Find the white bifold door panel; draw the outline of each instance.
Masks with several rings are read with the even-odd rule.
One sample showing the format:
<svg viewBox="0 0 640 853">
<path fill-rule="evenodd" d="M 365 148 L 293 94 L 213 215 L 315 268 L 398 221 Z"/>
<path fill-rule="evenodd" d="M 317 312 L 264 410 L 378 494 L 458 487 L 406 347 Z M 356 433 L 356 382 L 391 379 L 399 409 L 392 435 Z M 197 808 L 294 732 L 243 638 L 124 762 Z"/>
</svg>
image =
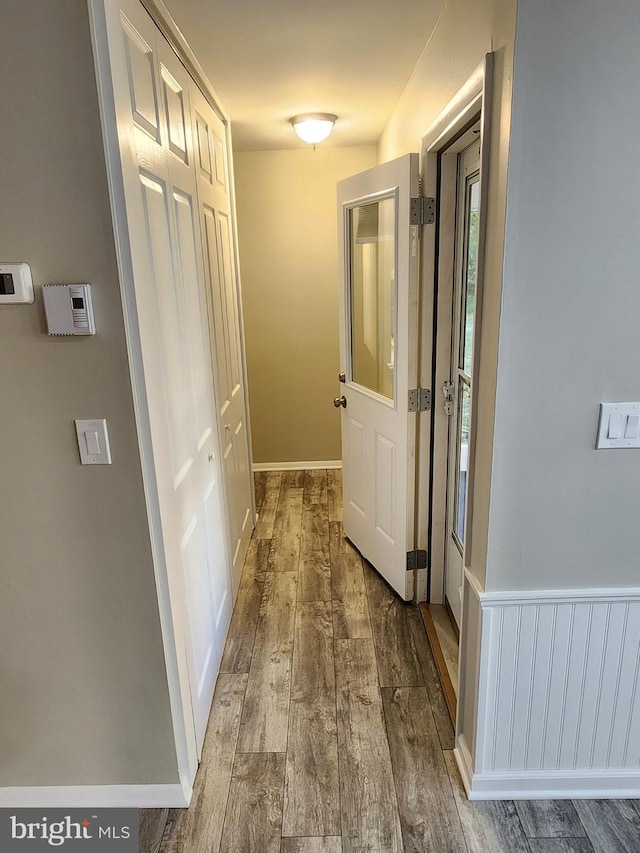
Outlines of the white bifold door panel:
<svg viewBox="0 0 640 853">
<path fill-rule="evenodd" d="M 249 453 L 250 440 L 247 424 L 239 297 L 236 271 L 229 169 L 224 125 L 196 85 L 191 83 L 191 99 L 195 163 L 197 175 L 207 288 L 211 300 L 210 311 L 213 323 L 212 333 L 214 345 L 218 416 L 228 507 L 231 542 L 232 573 L 235 593 L 238 587 L 244 560 L 253 528 L 253 482 Z"/>
<path fill-rule="evenodd" d="M 344 533 L 403 599 L 408 600 L 413 596 L 413 571 L 407 571 L 407 554 L 414 546 L 416 412 L 409 412 L 409 391 L 416 388 L 418 363 L 418 336 L 417 283 L 419 226 L 410 224 L 411 197 L 418 197 L 418 155 L 410 154 L 342 181 L 338 185 L 338 207 L 342 276 L 340 322 L 341 361 L 345 375 L 341 393 L 344 511 Z"/>
<path fill-rule="evenodd" d="M 152 444 L 152 463 L 161 521 L 162 555 L 155 558 L 166 566 L 177 658 L 186 658 L 188 686 L 181 681 L 182 694 L 190 702 L 197 750 L 200 754 L 220 662 L 244 555 L 253 525 L 251 472 L 249 467 L 234 249 L 230 213 L 227 151 L 223 124 L 144 9 L 136 0 L 120 0 L 120 15 L 107 15 L 107 23 L 134 295 L 127 326 L 139 334 L 144 374 L 143 384 Z"/>
</svg>

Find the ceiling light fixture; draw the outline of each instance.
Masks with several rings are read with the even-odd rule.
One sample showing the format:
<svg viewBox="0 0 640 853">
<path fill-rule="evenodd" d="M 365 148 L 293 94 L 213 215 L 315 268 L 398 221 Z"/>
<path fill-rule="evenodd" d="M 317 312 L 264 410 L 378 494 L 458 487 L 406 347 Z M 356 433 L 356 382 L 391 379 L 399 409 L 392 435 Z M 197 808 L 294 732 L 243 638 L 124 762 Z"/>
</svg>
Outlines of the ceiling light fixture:
<svg viewBox="0 0 640 853">
<path fill-rule="evenodd" d="M 294 116 L 289 120 L 299 138 L 310 144 L 315 145 L 325 140 L 331 133 L 337 118 L 335 114 L 321 113 L 310 113 Z"/>
</svg>

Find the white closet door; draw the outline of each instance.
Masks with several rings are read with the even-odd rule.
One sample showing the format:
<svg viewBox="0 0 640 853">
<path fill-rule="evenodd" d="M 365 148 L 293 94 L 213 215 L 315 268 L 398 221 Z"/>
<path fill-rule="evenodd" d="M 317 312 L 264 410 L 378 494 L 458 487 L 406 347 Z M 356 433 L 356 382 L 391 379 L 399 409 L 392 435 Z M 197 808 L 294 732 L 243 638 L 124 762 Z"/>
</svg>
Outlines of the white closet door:
<svg viewBox="0 0 640 853">
<path fill-rule="evenodd" d="M 116 94 L 120 131 L 127 126 L 130 144 L 123 154 L 133 162 L 123 164 L 136 297 L 165 550 L 177 636 L 182 636 L 186 652 L 198 755 L 202 745 L 233 602 L 224 514 L 210 332 L 197 194 L 197 184 L 189 93 L 190 77 L 137 0 L 122 0 L 122 35 L 127 73 L 129 115 L 124 114 L 124 99 Z"/>
<path fill-rule="evenodd" d="M 249 439 L 246 412 L 238 284 L 236 274 L 228 159 L 225 126 L 197 86 L 191 81 L 190 88 L 192 108 L 193 130 L 205 265 L 212 317 L 218 411 L 218 427 L 222 442 L 223 466 L 228 507 L 234 589 L 238 587 L 243 564 L 253 527 L 253 478 L 249 463 Z"/>
</svg>

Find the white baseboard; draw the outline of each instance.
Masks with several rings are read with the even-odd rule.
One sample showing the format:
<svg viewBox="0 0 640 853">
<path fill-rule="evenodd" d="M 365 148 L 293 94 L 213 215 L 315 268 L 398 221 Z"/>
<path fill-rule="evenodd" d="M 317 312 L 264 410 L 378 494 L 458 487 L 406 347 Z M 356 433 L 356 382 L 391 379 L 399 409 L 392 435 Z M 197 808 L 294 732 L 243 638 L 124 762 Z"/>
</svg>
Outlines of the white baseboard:
<svg viewBox="0 0 640 853">
<path fill-rule="evenodd" d="M 180 808 L 188 806 L 192 795 L 192 788 L 185 789 L 181 784 L 160 784 L 158 785 L 113 785 L 18 787 L 8 787 L 0 788 L 0 808 L 68 808 L 83 807 L 106 808 Z"/>
<path fill-rule="evenodd" d="M 464 735 L 457 735 L 454 751 L 454 756 L 460 772 L 465 790 L 469 796 L 472 788 L 473 770 L 473 766 L 471 757 Z"/>
<path fill-rule="evenodd" d="M 255 463 L 253 465 L 254 472 L 263 471 L 277 471 L 300 470 L 337 469 L 342 467 L 342 460 L 322 460 L 320 461 L 306 461 Z"/>
<path fill-rule="evenodd" d="M 475 774 L 471 777 L 468 795 L 470 800 L 519 799 L 631 799 L 640 797 L 640 774 L 634 773 L 599 771 L 578 771 L 567 773 L 557 771 L 534 773 L 505 773 Z"/>
<path fill-rule="evenodd" d="M 476 730 L 472 740 L 466 731 L 466 743 L 459 732 L 455 755 L 470 799 L 531 798 L 634 798 L 640 796 L 640 608 L 640 588 L 483 593 L 470 582 L 465 585 L 466 607 L 470 612 L 480 605 L 481 647 L 477 677 Z M 465 744 L 473 740 L 473 755 Z"/>
</svg>

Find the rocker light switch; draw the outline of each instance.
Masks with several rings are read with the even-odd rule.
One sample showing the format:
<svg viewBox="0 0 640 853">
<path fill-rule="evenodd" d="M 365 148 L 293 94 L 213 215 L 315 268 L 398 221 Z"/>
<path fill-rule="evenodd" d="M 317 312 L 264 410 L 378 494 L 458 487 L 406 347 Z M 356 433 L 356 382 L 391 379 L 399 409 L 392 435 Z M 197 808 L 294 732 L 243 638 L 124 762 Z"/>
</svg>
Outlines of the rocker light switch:
<svg viewBox="0 0 640 853">
<path fill-rule="evenodd" d="M 620 426 L 621 422 L 621 416 L 618 412 L 613 412 L 609 417 L 607 437 L 609 439 L 616 439 L 620 438 L 621 434 Z"/>
<path fill-rule="evenodd" d="M 75 423 L 81 462 L 82 465 L 111 464 L 111 460 L 106 421 L 105 419 L 95 419 L 93 420 L 76 420 Z"/>
<path fill-rule="evenodd" d="M 621 402 L 617 403 L 600 403 L 600 416 L 596 447 L 602 449 L 624 449 L 640 447 L 640 402 Z"/>
<path fill-rule="evenodd" d="M 99 456 L 101 451 L 98 433 L 96 430 L 87 430 L 84 434 L 87 454 L 91 456 Z"/>
<path fill-rule="evenodd" d="M 624 437 L 634 439 L 638 437 L 640 415 L 636 414 L 628 414 L 627 419 L 625 430 Z"/>
</svg>

